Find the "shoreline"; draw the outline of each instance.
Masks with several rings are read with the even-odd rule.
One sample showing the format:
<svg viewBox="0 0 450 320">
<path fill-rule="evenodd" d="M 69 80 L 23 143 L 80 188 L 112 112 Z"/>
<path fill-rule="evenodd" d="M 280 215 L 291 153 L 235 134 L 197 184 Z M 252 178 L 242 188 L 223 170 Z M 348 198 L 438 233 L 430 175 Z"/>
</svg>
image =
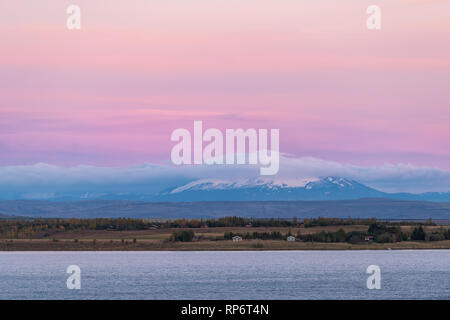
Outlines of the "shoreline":
<svg viewBox="0 0 450 320">
<path fill-rule="evenodd" d="M 18 252 L 37 251 L 283 251 L 287 250 L 314 251 L 334 250 L 338 251 L 347 250 L 417 250 L 450 249 L 450 240 L 426 242 L 418 241 L 408 241 L 392 243 L 362 243 L 358 244 L 342 243 L 296 242 L 291 242 L 276 240 L 244 240 L 239 242 L 227 241 L 206 241 L 184 242 L 173 242 L 161 240 L 139 240 L 135 242 L 128 240 L 124 242 L 109 240 L 97 240 L 94 242 L 91 240 L 57 240 L 59 241 L 36 239 L 29 240 L 17 239 L 11 240 L 0 240 L 0 252 L 9 252 L 14 251 Z"/>
</svg>

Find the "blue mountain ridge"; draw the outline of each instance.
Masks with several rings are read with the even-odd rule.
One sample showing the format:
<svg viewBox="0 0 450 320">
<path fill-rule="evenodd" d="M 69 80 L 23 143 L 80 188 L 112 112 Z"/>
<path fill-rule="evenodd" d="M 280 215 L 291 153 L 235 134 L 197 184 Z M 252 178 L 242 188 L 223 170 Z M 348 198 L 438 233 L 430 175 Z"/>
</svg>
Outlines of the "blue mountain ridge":
<svg viewBox="0 0 450 320">
<path fill-rule="evenodd" d="M 210 179 L 192 181 L 186 184 L 166 189 L 158 193 L 134 192 L 109 193 L 69 192 L 55 193 L 45 197 L 29 197 L 22 195 L 3 196 L 2 200 L 40 200 L 63 201 L 98 200 L 124 200 L 158 202 L 185 202 L 208 201 L 311 201 L 334 200 L 349 200 L 367 198 L 376 198 L 440 202 L 450 202 L 450 192 L 430 192 L 417 194 L 409 193 L 391 193 L 383 192 L 347 178 L 329 176 L 329 177 L 284 181 L 271 180 L 266 178 L 244 179 L 235 181 L 231 180 L 227 181 Z"/>
</svg>

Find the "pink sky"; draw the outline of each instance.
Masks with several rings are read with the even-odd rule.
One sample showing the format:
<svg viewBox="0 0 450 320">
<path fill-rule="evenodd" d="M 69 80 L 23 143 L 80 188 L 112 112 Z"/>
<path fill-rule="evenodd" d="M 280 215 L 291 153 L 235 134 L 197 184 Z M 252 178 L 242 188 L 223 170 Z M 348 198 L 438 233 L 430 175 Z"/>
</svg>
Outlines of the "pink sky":
<svg viewBox="0 0 450 320">
<path fill-rule="evenodd" d="M 387 1 L 348 0 L 344 1 L 257 0 L 85 1 L 15 1 L 0 1 L 0 165 L 25 164 L 44 162 L 62 165 L 91 164 L 103 166 L 170 161 L 171 131 L 181 127 L 192 129 L 193 120 L 203 120 L 205 128 L 280 128 L 280 152 L 364 165 L 402 162 L 450 169 L 450 1 L 393 0 Z M 382 28 L 379 32 L 366 30 L 366 6 L 378 3 L 382 8 Z M 82 31 L 66 30 L 66 7 L 73 3 L 80 5 L 82 12 Z"/>
</svg>

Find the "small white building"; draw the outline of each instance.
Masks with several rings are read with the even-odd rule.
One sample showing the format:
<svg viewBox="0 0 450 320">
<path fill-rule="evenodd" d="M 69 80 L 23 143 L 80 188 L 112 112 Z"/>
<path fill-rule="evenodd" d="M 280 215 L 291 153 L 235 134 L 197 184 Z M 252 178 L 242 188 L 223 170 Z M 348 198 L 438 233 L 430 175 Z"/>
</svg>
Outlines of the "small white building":
<svg viewBox="0 0 450 320">
<path fill-rule="evenodd" d="M 291 242 L 295 242 L 296 240 L 297 239 L 293 236 L 288 236 L 287 239 L 287 241 Z"/>
<path fill-rule="evenodd" d="M 242 241 L 242 237 L 240 236 L 234 236 L 233 238 L 232 236 L 232 241 L 235 242 Z"/>
</svg>

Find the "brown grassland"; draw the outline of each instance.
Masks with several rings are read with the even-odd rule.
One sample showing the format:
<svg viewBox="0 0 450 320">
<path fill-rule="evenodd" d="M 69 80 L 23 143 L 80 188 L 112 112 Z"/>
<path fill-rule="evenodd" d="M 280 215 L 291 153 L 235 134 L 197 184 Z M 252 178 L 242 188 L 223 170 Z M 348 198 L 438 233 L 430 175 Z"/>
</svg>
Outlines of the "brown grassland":
<svg viewBox="0 0 450 320">
<path fill-rule="evenodd" d="M 407 241 L 392 243 L 383 243 L 367 242 L 354 244 L 344 243 L 305 242 L 301 241 L 291 242 L 283 240 L 244 240 L 237 242 L 222 239 L 225 232 L 242 233 L 251 232 L 280 232 L 286 235 L 289 231 L 293 234 L 314 234 L 322 231 L 334 232 L 341 228 L 347 232 L 354 231 L 367 231 L 368 225 L 350 225 L 348 226 L 329 226 L 305 228 L 270 227 L 228 227 L 206 228 L 186 228 L 126 231 L 97 230 L 65 231 L 52 234 L 51 237 L 36 236 L 31 239 L 0 239 L 0 251 L 187 251 L 240 250 L 377 250 L 390 249 L 394 250 L 403 249 L 450 249 L 450 240 L 434 241 Z M 174 230 L 193 230 L 196 236 L 200 236 L 202 240 L 189 242 L 180 242 L 168 241 Z M 430 232 L 439 230 L 440 226 L 425 226 L 425 231 Z M 401 226 L 404 231 L 411 230 L 413 226 Z"/>
</svg>

